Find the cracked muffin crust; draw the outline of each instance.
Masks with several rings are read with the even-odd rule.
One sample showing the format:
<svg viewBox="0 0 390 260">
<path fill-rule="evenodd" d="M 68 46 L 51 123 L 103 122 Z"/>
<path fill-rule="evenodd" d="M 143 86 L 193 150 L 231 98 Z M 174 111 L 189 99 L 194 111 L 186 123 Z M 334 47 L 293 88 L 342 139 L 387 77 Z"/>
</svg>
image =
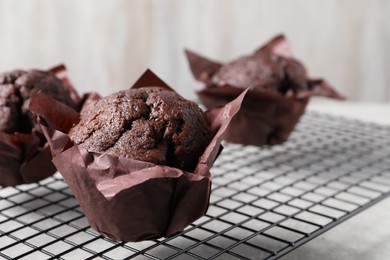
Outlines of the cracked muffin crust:
<svg viewBox="0 0 390 260">
<path fill-rule="evenodd" d="M 59 79 L 53 74 L 49 72 L 34 70 L 27 71 L 19 70 L 16 70 L 0 74 L 0 130 L 9 133 L 17 132 L 24 133 L 30 133 L 36 126 L 32 117 L 27 108 L 30 98 L 35 92 L 40 91 L 47 94 L 71 107 L 76 108 L 76 104 L 72 100 L 68 91 L 64 87 Z"/>
<path fill-rule="evenodd" d="M 306 71 L 301 63 L 292 58 L 287 58 L 268 52 L 260 51 L 250 56 L 246 56 L 233 61 L 222 66 L 212 78 L 213 85 L 221 86 L 227 84 L 235 87 L 252 88 L 260 89 L 285 94 L 290 88 L 295 92 L 300 89 L 306 89 L 308 88 Z"/>
<path fill-rule="evenodd" d="M 166 165 L 183 169 L 189 171 L 193 170 L 212 137 L 212 134 L 201 110 L 196 103 L 186 100 L 175 92 L 158 87 L 149 87 L 147 88 L 131 89 L 113 94 L 104 98 L 89 106 L 81 112 L 80 122 L 70 130 L 69 136 L 73 143 L 80 145 L 91 152 L 104 152 L 122 157 L 151 162 L 162 165 Z"/>
</svg>

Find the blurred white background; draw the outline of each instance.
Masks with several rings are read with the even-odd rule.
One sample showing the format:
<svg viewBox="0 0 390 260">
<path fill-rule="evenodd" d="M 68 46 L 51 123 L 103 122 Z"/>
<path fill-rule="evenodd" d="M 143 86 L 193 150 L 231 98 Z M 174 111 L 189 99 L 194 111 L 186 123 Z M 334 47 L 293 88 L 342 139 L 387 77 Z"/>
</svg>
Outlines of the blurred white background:
<svg viewBox="0 0 390 260">
<path fill-rule="evenodd" d="M 189 48 L 217 60 L 226 61 L 251 52 L 273 36 L 282 32 L 289 38 L 295 56 L 306 64 L 311 76 L 320 76 L 326 78 L 339 90 L 352 100 L 384 102 L 390 100 L 390 24 L 386 20 L 390 13 L 390 0 L 297 0 L 291 1 L 275 0 L 271 1 L 253 0 L 178 0 L 174 1 L 130 0 L 37 0 L 33 1 L 13 0 L 0 0 L 0 72 L 17 68 L 45 68 L 63 62 L 68 66 L 71 78 L 81 92 L 98 91 L 104 95 L 129 87 L 146 68 L 150 68 L 187 98 L 195 98 L 194 90 L 201 87 L 193 79 L 183 54 L 183 48 Z"/>
</svg>

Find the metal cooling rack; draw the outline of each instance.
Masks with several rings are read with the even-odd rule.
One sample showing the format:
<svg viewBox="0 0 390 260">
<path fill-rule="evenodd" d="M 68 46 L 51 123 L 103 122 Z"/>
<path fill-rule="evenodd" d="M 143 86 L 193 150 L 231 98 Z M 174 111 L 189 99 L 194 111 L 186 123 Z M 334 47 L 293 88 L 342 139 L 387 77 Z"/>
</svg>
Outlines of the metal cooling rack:
<svg viewBox="0 0 390 260">
<path fill-rule="evenodd" d="M 212 168 L 213 180 L 213 188 L 210 207 L 206 215 L 187 228 L 180 234 L 171 238 L 135 243 L 118 243 L 100 236 L 90 228 L 82 212 L 68 187 L 59 174 L 40 183 L 0 189 L 0 259 L 45 259 L 49 258 L 62 259 L 120 259 L 124 258 L 145 259 L 249 259 L 254 256 L 258 259 L 275 259 L 296 248 L 379 201 L 390 195 L 390 127 L 364 123 L 315 113 L 307 113 L 303 118 L 288 142 L 283 145 L 260 149 L 255 147 L 225 144 L 225 149 Z"/>
</svg>

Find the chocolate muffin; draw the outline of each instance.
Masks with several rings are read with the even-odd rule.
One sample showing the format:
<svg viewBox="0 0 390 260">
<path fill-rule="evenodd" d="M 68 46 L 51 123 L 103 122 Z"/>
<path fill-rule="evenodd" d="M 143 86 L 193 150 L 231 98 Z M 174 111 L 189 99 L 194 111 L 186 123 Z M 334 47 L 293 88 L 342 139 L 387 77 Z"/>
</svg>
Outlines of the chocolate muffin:
<svg viewBox="0 0 390 260">
<path fill-rule="evenodd" d="M 76 105 L 72 100 L 69 93 L 65 88 L 60 80 L 53 74 L 49 72 L 36 70 L 25 71 L 21 70 L 15 70 L 13 71 L 0 74 L 0 131 L 8 133 L 18 132 L 23 133 L 30 133 L 36 126 L 31 114 L 27 109 L 30 98 L 36 91 L 41 91 L 75 109 Z"/>
<path fill-rule="evenodd" d="M 212 83 L 218 86 L 227 85 L 244 88 L 248 88 L 268 91 L 285 94 L 290 88 L 295 93 L 299 90 L 304 89 L 308 89 L 309 85 L 307 83 L 308 81 L 304 66 L 298 61 L 292 58 L 287 58 L 264 50 L 249 56 L 242 57 L 229 63 L 222 65 L 218 71 L 212 76 Z"/>
<path fill-rule="evenodd" d="M 227 142 L 258 146 L 279 144 L 285 142 L 303 114 L 310 98 L 314 96 L 328 97 L 341 100 L 346 98 L 332 88 L 330 84 L 324 80 L 310 78 L 303 64 L 294 58 L 286 38 L 282 35 L 278 35 L 250 55 L 238 58 L 228 63 L 222 63 L 214 61 L 186 49 L 186 53 L 192 73 L 196 79 L 204 84 L 204 89 L 197 91 L 200 101 L 209 109 L 223 105 L 237 97 L 244 89 L 249 88 L 240 110 L 231 121 L 223 137 Z"/>
<path fill-rule="evenodd" d="M 69 136 L 74 143 L 83 147 L 91 152 L 102 152 L 122 157 L 175 167 L 190 171 L 194 168 L 212 137 L 212 134 L 201 110 L 196 103 L 187 100 L 172 91 L 158 87 L 149 87 L 147 88 L 131 89 L 113 94 L 98 101 L 94 104 L 89 105 L 80 115 L 80 122 L 69 131 Z"/>
</svg>

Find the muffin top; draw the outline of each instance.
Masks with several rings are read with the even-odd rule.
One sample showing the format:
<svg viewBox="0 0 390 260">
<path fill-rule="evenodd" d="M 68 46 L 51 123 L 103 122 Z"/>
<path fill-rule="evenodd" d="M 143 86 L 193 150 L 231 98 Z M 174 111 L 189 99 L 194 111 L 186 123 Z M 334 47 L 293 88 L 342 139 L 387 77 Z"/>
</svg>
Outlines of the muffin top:
<svg viewBox="0 0 390 260">
<path fill-rule="evenodd" d="M 212 138 L 212 134 L 208 126 L 203 113 L 196 103 L 189 101 L 172 91 L 158 87 L 150 87 L 127 90 L 115 93 L 91 104 L 81 112 L 80 122 L 70 130 L 69 135 L 74 144 L 80 145 L 91 152 L 104 152 L 113 155 L 175 167 L 190 171 L 194 169 L 201 155 Z"/>
<path fill-rule="evenodd" d="M 26 133 L 30 133 L 35 126 L 35 122 L 27 109 L 30 98 L 36 91 L 41 91 L 47 94 L 71 107 L 76 108 L 76 104 L 72 100 L 68 91 L 64 87 L 61 81 L 53 74 L 49 72 L 34 70 L 25 71 L 21 70 L 16 70 L 0 74 L 0 131 L 11 133 L 15 132 Z"/>
<path fill-rule="evenodd" d="M 226 84 L 237 87 L 258 89 L 275 92 L 284 93 L 291 89 L 295 92 L 300 89 L 306 89 L 308 88 L 306 72 L 302 64 L 295 59 L 279 56 L 269 51 L 260 51 L 250 56 L 246 56 L 225 64 L 212 76 L 212 83 L 218 86 L 221 86 Z"/>
</svg>

